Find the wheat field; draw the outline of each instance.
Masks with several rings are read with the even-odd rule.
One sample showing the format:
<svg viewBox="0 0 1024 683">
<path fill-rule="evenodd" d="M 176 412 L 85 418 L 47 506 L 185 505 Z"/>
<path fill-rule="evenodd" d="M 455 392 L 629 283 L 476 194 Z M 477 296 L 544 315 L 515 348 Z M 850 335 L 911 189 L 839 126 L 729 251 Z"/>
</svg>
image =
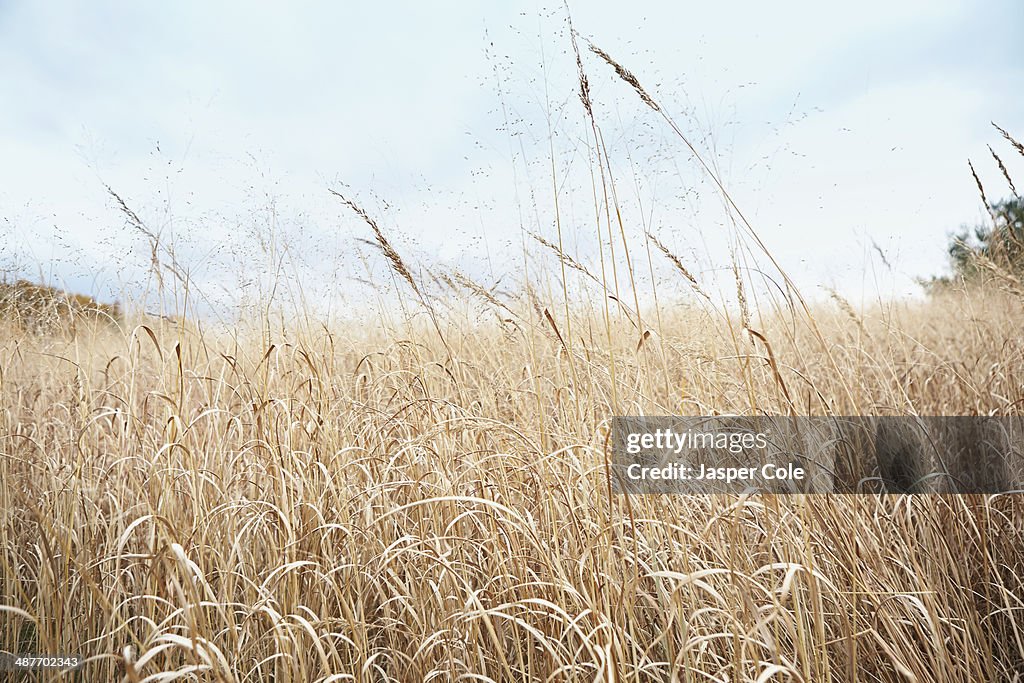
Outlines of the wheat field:
<svg viewBox="0 0 1024 683">
<path fill-rule="evenodd" d="M 623 496 L 610 493 L 606 470 L 609 415 L 667 413 L 1018 414 L 1024 397 L 1020 299 L 985 290 L 949 294 L 942 300 L 858 312 L 845 302 L 815 307 L 813 325 L 766 317 L 754 336 L 737 321 L 680 307 L 640 340 L 630 319 L 508 305 L 503 314 L 516 325 L 460 319 L 454 307 L 430 324 L 409 318 L 398 328 L 255 327 L 250 331 L 144 318 L 116 325 L 92 322 L 42 335 L 10 323 L 0 343 L 0 571 L 2 575 L 2 648 L 12 652 L 81 653 L 87 663 L 65 680 L 341 681 L 522 680 L 639 681 L 1012 681 L 1024 670 L 1022 510 L 1015 496 Z"/>
</svg>

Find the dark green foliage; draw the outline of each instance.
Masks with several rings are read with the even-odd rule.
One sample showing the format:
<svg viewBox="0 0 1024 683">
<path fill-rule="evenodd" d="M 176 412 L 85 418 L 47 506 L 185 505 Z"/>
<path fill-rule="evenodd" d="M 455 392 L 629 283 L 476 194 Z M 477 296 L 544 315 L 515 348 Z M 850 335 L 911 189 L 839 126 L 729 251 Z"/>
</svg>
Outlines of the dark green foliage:
<svg viewBox="0 0 1024 683">
<path fill-rule="evenodd" d="M 952 276 L 934 277 L 923 283 L 930 291 L 940 290 L 954 284 L 974 284 L 989 279 L 994 279 L 1018 289 L 1024 279 L 1024 199 L 1017 197 L 994 203 L 989 207 L 990 221 L 971 227 L 965 227 L 950 240 L 948 252 L 953 272 Z"/>
</svg>

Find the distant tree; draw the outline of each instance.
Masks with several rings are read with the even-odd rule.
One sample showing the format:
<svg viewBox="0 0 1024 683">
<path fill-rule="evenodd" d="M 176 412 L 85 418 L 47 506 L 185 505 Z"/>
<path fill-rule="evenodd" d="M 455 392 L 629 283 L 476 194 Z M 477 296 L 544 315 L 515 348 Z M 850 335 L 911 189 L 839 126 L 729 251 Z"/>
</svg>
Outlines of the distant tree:
<svg viewBox="0 0 1024 683">
<path fill-rule="evenodd" d="M 974 284 L 986 280 L 996 280 L 1019 293 L 1024 293 L 1024 198 L 1015 197 L 994 203 L 989 207 L 990 221 L 983 224 L 962 228 L 960 232 L 953 236 L 947 249 L 953 272 L 952 276 L 934 277 L 923 283 L 929 291 L 941 290 L 957 283 Z"/>
</svg>

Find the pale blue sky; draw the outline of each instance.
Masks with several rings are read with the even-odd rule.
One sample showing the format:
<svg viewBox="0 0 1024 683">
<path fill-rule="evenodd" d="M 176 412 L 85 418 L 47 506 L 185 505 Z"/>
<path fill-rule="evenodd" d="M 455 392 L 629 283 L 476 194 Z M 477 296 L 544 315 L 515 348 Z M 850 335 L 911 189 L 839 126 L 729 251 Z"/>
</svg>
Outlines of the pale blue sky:
<svg viewBox="0 0 1024 683">
<path fill-rule="evenodd" d="M 283 268 L 317 297 L 330 296 L 366 274 L 352 239 L 367 234 L 325 189 L 345 184 L 416 263 L 458 266 L 488 282 L 520 273 L 520 225 L 549 236 L 553 227 L 548 140 L 553 140 L 573 254 L 593 264 L 592 212 L 580 114 L 562 6 L 504 2 L 365 3 L 0 2 L 0 264 L 106 296 L 141 279 L 147 254 L 141 237 L 124 227 L 102 185 L 107 182 L 169 239 L 213 300 L 228 301 L 255 286 L 266 266 L 258 241 L 271 221 L 291 250 Z M 904 0 L 897 2 L 575 3 L 574 26 L 630 68 L 710 154 L 767 243 L 805 289 L 822 284 L 855 293 L 912 291 L 911 277 L 942 269 L 944 234 L 982 214 L 965 162 L 972 157 L 994 197 L 1007 193 L 985 147 L 992 143 L 1024 184 L 1024 165 L 988 126 L 991 119 L 1024 137 L 1024 5 L 1018 1 Z M 652 215 L 651 227 L 710 279 L 723 261 L 719 204 L 679 144 L 604 65 L 587 56 L 600 124 L 618 169 L 627 212 L 639 232 L 638 201 Z M 871 241 L 882 247 L 898 276 L 881 267 Z"/>
</svg>

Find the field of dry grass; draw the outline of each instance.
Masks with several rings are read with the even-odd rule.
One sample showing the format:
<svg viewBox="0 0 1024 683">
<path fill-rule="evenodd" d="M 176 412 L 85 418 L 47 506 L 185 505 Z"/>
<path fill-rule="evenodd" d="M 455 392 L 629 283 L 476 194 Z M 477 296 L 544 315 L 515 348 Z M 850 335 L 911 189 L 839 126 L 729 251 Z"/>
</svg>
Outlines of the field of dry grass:
<svg viewBox="0 0 1024 683">
<path fill-rule="evenodd" d="M 344 681 L 517 680 L 644 681 L 1002 681 L 1024 672 L 1024 517 L 1016 496 L 633 496 L 611 495 L 605 469 L 608 420 L 613 414 L 1019 414 L 1024 400 L 1024 344 L 1020 300 L 984 291 L 860 312 L 845 304 L 816 307 L 812 323 L 771 316 L 751 326 L 696 309 L 665 312 L 641 344 L 627 316 L 565 315 L 508 303 L 509 324 L 470 322 L 452 311 L 396 329 L 292 327 L 248 332 L 148 320 L 42 335 L 9 326 L 0 340 L 0 647 L 13 652 L 80 653 L 89 659 L 72 680 Z"/>
<path fill-rule="evenodd" d="M 283 325 L 265 308 L 225 327 L 175 309 L 166 319 L 110 308 L 90 317 L 70 303 L 46 309 L 74 324 L 39 326 L 36 314 L 4 314 L 0 331 L 0 650 L 82 654 L 87 662 L 63 680 L 307 682 L 374 681 L 877 681 L 964 682 L 1021 680 L 1024 674 L 1024 514 L 1018 495 L 624 496 L 610 491 L 609 420 L 616 415 L 1021 415 L 1024 401 L 1024 316 L 1018 276 L 990 258 L 980 264 L 993 282 L 936 293 L 929 301 L 881 303 L 862 311 L 841 298 L 810 304 L 801 297 L 701 152 L 634 75 L 593 44 L 586 56 L 614 72 L 703 174 L 725 210 L 736 283 L 734 306 L 720 304 L 643 222 L 627 225 L 576 34 L 571 32 L 582 112 L 581 155 L 592 179 L 598 268 L 565 254 L 555 162 L 551 162 L 555 231 L 533 237 L 555 268 L 542 276 L 521 272 L 522 296 L 490 289 L 457 272 L 434 272 L 431 291 L 369 214 L 343 196 L 404 298 L 385 316 L 332 327 L 304 314 Z M 193 282 L 159 235 L 109 187 L 129 229 L 150 242 L 155 280 L 188 290 Z M 688 305 L 641 287 L 639 274 L 654 255 L 686 286 Z M 743 281 L 757 261 L 771 267 L 774 299 Z M 600 290 L 599 296 L 570 284 L 576 278 Z"/>
</svg>

